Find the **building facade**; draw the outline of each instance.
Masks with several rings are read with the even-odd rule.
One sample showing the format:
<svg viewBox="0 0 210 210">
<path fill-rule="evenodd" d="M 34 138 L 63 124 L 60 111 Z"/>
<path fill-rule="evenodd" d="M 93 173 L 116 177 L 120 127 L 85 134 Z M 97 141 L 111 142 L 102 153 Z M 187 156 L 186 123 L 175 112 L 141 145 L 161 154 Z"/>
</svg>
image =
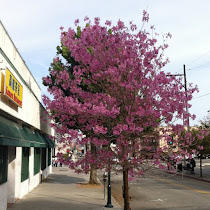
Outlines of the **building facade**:
<svg viewBox="0 0 210 210">
<path fill-rule="evenodd" d="M 45 110 L 41 103 L 41 90 L 37 83 L 18 51 L 7 32 L 2 23 L 0 21 L 0 210 L 6 210 L 9 203 L 14 203 L 17 199 L 21 199 L 25 195 L 33 189 L 45 178 L 51 173 L 52 167 L 52 148 L 54 148 L 54 142 L 48 137 L 54 133 L 53 132 L 48 123 L 42 123 L 41 118 L 44 116 Z"/>
</svg>

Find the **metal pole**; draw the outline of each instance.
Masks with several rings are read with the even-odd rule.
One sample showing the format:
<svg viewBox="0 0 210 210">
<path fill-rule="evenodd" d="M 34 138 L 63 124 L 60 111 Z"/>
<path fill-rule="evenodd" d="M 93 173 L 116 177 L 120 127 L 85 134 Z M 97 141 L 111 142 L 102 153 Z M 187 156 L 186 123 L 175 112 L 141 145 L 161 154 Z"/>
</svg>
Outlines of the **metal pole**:
<svg viewBox="0 0 210 210">
<path fill-rule="evenodd" d="M 184 85 L 186 97 L 185 104 L 186 102 L 186 112 L 188 116 L 187 115 L 187 130 L 189 133 L 189 115 L 188 115 L 189 113 L 188 108 L 187 93 L 187 86 L 186 73 L 185 64 L 183 65 L 184 71 Z M 184 156 L 184 165 L 186 168 L 186 159 Z M 183 119 L 184 121 L 186 120 L 184 119 Z"/>
<path fill-rule="evenodd" d="M 105 199 L 105 186 L 106 188 L 105 184 L 105 180 L 104 183 L 104 201 Z"/>
<path fill-rule="evenodd" d="M 202 154 L 200 154 L 200 177 L 202 177 Z"/>
<path fill-rule="evenodd" d="M 187 97 L 187 85 L 186 74 L 185 63 L 184 66 L 184 85 L 186 97 Z M 188 108 L 188 102 L 186 99 L 186 109 L 187 115 L 189 113 Z M 189 114 L 187 117 L 187 126 L 189 132 Z"/>
<path fill-rule="evenodd" d="M 104 173 L 103 177 L 104 185 L 104 201 L 105 199 L 105 193 L 106 189 L 105 191 L 106 187 L 106 177 Z"/>
<path fill-rule="evenodd" d="M 108 208 L 113 208 L 113 205 L 111 203 L 111 190 L 110 175 L 110 170 L 108 173 L 108 178 L 107 193 L 107 204 L 104 206 Z"/>
</svg>

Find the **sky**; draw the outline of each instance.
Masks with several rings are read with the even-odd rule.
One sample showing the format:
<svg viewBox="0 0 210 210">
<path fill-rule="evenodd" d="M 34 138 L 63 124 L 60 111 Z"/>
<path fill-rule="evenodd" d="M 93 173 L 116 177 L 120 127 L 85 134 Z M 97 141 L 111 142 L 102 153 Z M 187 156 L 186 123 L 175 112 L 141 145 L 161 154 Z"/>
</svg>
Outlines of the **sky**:
<svg viewBox="0 0 210 210">
<path fill-rule="evenodd" d="M 38 83 L 42 91 L 42 94 L 47 94 L 47 90 L 42 84 L 42 77 L 47 75 L 49 66 L 56 54 L 56 47 L 60 42 L 60 27 L 63 26 L 65 31 L 70 27 L 74 27 L 74 20 L 78 18 L 82 21 L 86 15 L 92 20 L 96 17 L 100 17 L 102 24 L 108 19 L 115 23 L 120 19 L 126 23 L 133 21 L 140 29 L 142 25 L 142 11 L 146 9 L 150 16 L 150 20 L 148 26 L 154 25 L 161 41 L 162 35 L 168 32 L 172 33 L 172 39 L 168 41 L 169 47 L 164 54 L 169 58 L 170 62 L 163 70 L 167 72 L 183 74 L 183 66 L 185 63 L 187 83 L 192 83 L 199 87 L 199 93 L 195 93 L 191 102 L 192 106 L 189 111 L 196 115 L 196 120 L 190 122 L 191 126 L 198 124 L 204 117 L 208 115 L 208 110 L 210 110 L 210 29 L 209 25 L 210 17 L 210 0 L 178 0 L 174 1 L 170 0 L 92 0 L 30 0 L 0 0 L 1 10 L 0 15 L 0 19 L 32 74 Z"/>
</svg>

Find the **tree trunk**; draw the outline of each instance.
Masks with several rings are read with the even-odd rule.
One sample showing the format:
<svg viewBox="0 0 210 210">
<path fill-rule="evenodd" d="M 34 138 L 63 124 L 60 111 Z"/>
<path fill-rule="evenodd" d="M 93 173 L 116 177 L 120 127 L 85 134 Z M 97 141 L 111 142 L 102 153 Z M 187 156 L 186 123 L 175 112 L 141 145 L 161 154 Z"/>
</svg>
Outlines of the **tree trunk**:
<svg viewBox="0 0 210 210">
<path fill-rule="evenodd" d="M 202 157 L 203 157 L 201 153 L 200 158 L 200 177 L 202 177 Z"/>
<path fill-rule="evenodd" d="M 97 179 L 97 170 L 92 166 L 91 165 L 90 175 L 89 182 L 88 183 L 92 185 L 97 185 L 98 184 Z"/>
<path fill-rule="evenodd" d="M 127 161 L 125 161 L 125 167 L 123 171 L 123 190 L 124 206 L 124 210 L 130 210 L 129 201 L 129 194 L 128 179 L 128 172 L 127 165 Z"/>
<path fill-rule="evenodd" d="M 97 185 L 98 184 L 97 179 L 97 170 L 93 164 L 91 164 L 90 167 L 90 175 L 89 182 L 88 183 L 92 185 Z M 91 151 L 91 152 L 93 155 L 96 154 L 96 149 L 95 145 L 91 143 L 91 149 L 90 147 Z"/>
</svg>

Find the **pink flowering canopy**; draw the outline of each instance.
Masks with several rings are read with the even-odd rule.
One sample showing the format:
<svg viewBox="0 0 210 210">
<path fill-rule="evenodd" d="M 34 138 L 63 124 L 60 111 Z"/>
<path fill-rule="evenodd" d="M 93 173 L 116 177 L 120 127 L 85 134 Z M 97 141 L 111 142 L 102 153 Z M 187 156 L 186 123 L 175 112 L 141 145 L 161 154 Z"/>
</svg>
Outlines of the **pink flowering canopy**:
<svg viewBox="0 0 210 210">
<path fill-rule="evenodd" d="M 162 45 L 157 45 L 157 35 L 154 31 L 154 26 L 151 27 L 151 33 L 143 29 L 139 30 L 136 25 L 131 22 L 127 28 L 120 19 L 115 26 L 108 19 L 102 27 L 99 18 L 95 18 L 93 23 L 85 16 L 86 27 L 79 27 L 79 19 L 75 21 L 76 30 L 70 27 L 66 32 L 61 26 L 61 45 L 57 49 L 57 55 L 54 59 L 47 77 L 43 78 L 44 84 L 49 87 L 48 91 L 53 97 L 52 101 L 46 95 L 42 98 L 53 122 L 52 126 L 64 136 L 61 140 L 64 147 L 69 148 L 74 141 L 79 145 L 95 145 L 96 152 L 87 151 L 85 157 L 75 162 L 67 159 L 65 163 L 71 167 L 87 173 L 90 169 L 90 163 L 99 169 L 116 167 L 116 162 L 119 170 L 128 168 L 132 177 L 135 171 L 142 175 L 144 163 L 150 158 L 152 163 L 164 167 L 160 159 L 169 151 L 174 155 L 178 154 L 169 148 L 168 143 L 172 135 L 179 135 L 184 125 L 174 125 L 172 121 L 195 116 L 186 112 L 186 105 L 190 107 L 189 102 L 192 98 L 192 93 L 198 89 L 191 85 L 186 93 L 183 87 L 182 78 L 177 78 L 161 70 L 169 61 L 164 58 L 164 50 L 168 47 L 166 40 L 171 37 L 170 33 L 164 35 L 164 41 Z M 190 142 L 181 140 L 182 145 L 178 149 L 183 154 L 190 151 L 185 147 Z M 144 11 L 142 19 L 143 23 L 148 22 L 149 18 L 148 12 Z M 161 138 L 167 143 L 162 146 L 153 144 L 155 138 L 157 143 Z M 179 145 L 179 138 L 175 138 L 174 145 Z M 129 162 L 128 157 L 133 157 Z M 188 135 L 187 140 L 191 141 Z"/>
</svg>

